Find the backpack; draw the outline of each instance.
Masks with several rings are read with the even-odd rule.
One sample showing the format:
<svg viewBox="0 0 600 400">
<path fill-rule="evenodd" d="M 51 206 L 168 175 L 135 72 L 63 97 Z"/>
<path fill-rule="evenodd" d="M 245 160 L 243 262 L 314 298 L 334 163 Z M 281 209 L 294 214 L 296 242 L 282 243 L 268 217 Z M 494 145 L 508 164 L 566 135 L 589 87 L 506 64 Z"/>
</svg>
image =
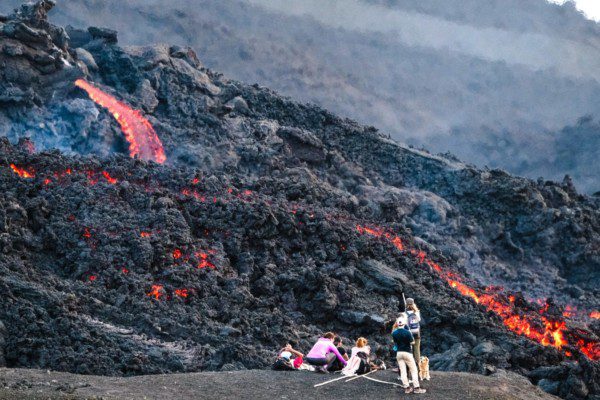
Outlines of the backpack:
<svg viewBox="0 0 600 400">
<path fill-rule="evenodd" d="M 357 375 L 362 375 L 367 373 L 371 371 L 371 367 L 369 363 L 368 356 L 365 352 L 359 352 L 355 355 L 360 359 L 360 364 L 356 372 Z"/>
<path fill-rule="evenodd" d="M 412 331 L 416 331 L 420 329 L 420 324 L 419 324 L 417 315 L 413 312 L 409 312 L 411 313 L 407 313 L 408 317 L 408 325 L 407 323 L 408 328 Z"/>
<path fill-rule="evenodd" d="M 277 359 L 272 366 L 272 369 L 278 371 L 286 371 L 295 370 L 294 366 L 291 361 L 281 357 L 277 358 Z"/>
</svg>

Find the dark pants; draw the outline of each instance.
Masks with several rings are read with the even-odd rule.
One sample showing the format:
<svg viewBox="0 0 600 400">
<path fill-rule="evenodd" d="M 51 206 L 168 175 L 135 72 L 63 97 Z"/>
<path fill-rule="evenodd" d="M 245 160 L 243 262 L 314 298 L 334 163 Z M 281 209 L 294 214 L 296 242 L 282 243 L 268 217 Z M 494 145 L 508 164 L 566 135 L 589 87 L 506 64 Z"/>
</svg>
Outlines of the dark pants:
<svg viewBox="0 0 600 400">
<path fill-rule="evenodd" d="M 307 357 L 303 360 L 311 365 L 316 366 L 325 366 L 328 371 L 333 365 L 337 359 L 336 355 L 333 353 L 328 353 L 325 358 L 317 358 Z"/>
<path fill-rule="evenodd" d="M 328 371 L 332 372 L 336 371 L 340 371 L 344 368 L 344 364 L 336 357 L 335 358 L 332 365 L 329 368 L 328 366 Z"/>
</svg>

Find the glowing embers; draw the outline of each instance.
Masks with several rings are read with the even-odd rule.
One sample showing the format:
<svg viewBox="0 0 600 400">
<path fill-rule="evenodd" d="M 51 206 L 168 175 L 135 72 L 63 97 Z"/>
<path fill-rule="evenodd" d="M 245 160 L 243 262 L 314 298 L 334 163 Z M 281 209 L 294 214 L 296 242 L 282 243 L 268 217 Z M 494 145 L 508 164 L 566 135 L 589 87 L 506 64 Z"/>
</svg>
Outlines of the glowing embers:
<svg viewBox="0 0 600 400">
<path fill-rule="evenodd" d="M 88 184 L 95 185 L 101 181 L 114 185 L 118 183 L 118 179 L 113 176 L 106 170 L 95 171 L 91 170 L 81 171 L 87 178 Z M 70 167 L 65 169 L 44 174 L 40 174 L 43 179 L 42 183 L 46 186 L 50 185 L 54 183 L 61 182 L 67 177 L 79 173 Z M 32 179 L 36 177 L 35 170 L 31 167 L 19 167 L 12 163 L 9 164 L 12 171 L 20 177 L 26 179 Z"/>
<path fill-rule="evenodd" d="M 444 269 L 438 264 L 428 258 L 425 252 L 415 249 L 410 249 L 405 252 L 414 257 L 419 264 L 427 265 L 452 287 L 464 296 L 471 299 L 499 316 L 507 328 L 516 333 L 527 337 L 545 346 L 552 346 L 561 350 L 570 345 L 567 339 L 567 331 L 574 342 L 579 351 L 591 359 L 596 360 L 600 359 L 600 343 L 596 340 L 589 338 L 584 338 L 568 330 L 564 321 L 553 320 L 551 317 L 543 316 L 548 310 L 549 306 L 548 302 L 540 302 L 541 308 L 538 312 L 532 311 L 524 311 L 515 307 L 515 295 L 507 296 L 503 293 L 501 288 L 488 287 L 483 290 L 473 288 L 464 283 L 458 275 Z M 373 228 L 357 225 L 356 229 L 360 234 L 364 234 L 387 240 L 399 250 L 404 252 L 404 247 L 397 244 L 402 240 L 396 240 L 397 236 L 378 228 Z M 562 315 L 572 315 L 576 310 L 568 306 Z M 565 350 L 565 354 L 573 355 L 570 351 Z"/>
<path fill-rule="evenodd" d="M 29 168 L 21 168 L 16 166 L 16 165 L 11 163 L 10 166 L 13 172 L 23 178 L 34 178 L 35 176 L 35 172 L 33 169 Z"/>
<path fill-rule="evenodd" d="M 398 250 L 402 251 L 404 248 L 401 238 L 388 232 L 385 232 L 381 229 L 377 228 L 370 228 L 365 226 L 357 225 L 356 228 L 358 232 L 362 234 L 366 234 L 377 237 L 382 237 L 386 239 L 392 243 Z"/>
<path fill-rule="evenodd" d="M 576 315 L 577 311 L 577 308 L 570 305 L 567 305 L 564 310 L 562 315 L 566 318 L 571 318 Z"/>
<path fill-rule="evenodd" d="M 145 295 L 159 301 L 164 299 L 171 300 L 173 296 L 179 297 L 185 299 L 189 297 L 190 293 L 190 289 L 184 288 L 174 289 L 172 292 L 172 296 L 167 294 L 167 292 L 163 285 L 157 284 L 152 284 L 150 291 Z"/>
<path fill-rule="evenodd" d="M 165 294 L 164 288 L 163 285 L 153 284 L 155 285 L 152 285 L 151 289 L 146 295 L 150 297 L 157 299 L 155 300 L 160 300 Z"/>
<path fill-rule="evenodd" d="M 198 260 L 197 268 L 199 269 L 208 268 L 214 269 L 216 268 L 214 264 L 213 263 L 209 261 L 209 254 L 205 252 L 196 252 L 195 255 Z M 210 250 L 209 252 L 214 255 L 214 251 Z"/>
<path fill-rule="evenodd" d="M 179 262 L 193 266 L 198 269 L 210 268 L 211 269 L 216 269 L 215 264 L 211 261 L 212 256 L 216 254 L 216 251 L 211 249 L 205 251 L 205 250 L 186 252 L 186 255 L 181 249 L 177 248 L 171 252 L 173 260 Z"/>
<path fill-rule="evenodd" d="M 137 157 L 149 161 L 154 161 L 158 163 L 164 163 L 166 158 L 162 144 L 151 124 L 144 118 L 138 110 L 132 109 L 122 102 L 82 79 L 78 79 L 75 83 L 76 86 L 86 91 L 91 99 L 99 105 L 105 108 L 110 112 L 120 125 L 125 137 L 129 144 L 129 153 L 132 158 Z"/>
<path fill-rule="evenodd" d="M 590 318 L 595 319 L 600 319 L 600 311 L 592 311 L 589 316 Z"/>
<path fill-rule="evenodd" d="M 110 175 L 107 171 L 102 171 L 102 174 L 104 178 L 105 178 L 107 182 L 114 185 L 115 184 L 119 181 L 118 180 Z"/>
<path fill-rule="evenodd" d="M 600 359 L 600 343 L 596 341 L 591 341 L 583 339 L 578 339 L 576 343 L 579 350 L 583 353 L 589 358 L 596 361 Z"/>
<path fill-rule="evenodd" d="M 181 258 L 182 257 L 182 253 L 180 249 L 175 249 L 174 251 L 173 249 L 172 255 L 173 259 L 177 260 Z"/>
</svg>

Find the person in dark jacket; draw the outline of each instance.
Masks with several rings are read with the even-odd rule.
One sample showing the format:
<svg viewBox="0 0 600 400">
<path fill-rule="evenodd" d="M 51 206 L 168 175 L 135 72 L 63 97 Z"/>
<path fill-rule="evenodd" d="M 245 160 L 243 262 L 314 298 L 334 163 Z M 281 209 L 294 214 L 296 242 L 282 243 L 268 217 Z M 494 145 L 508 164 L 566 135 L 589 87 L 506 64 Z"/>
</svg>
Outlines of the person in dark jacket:
<svg viewBox="0 0 600 400">
<path fill-rule="evenodd" d="M 343 346 L 343 343 L 341 337 L 337 336 L 334 339 L 334 344 L 338 350 L 338 351 L 347 362 L 349 358 L 346 350 Z M 332 371 L 338 371 L 343 370 L 344 366 L 336 357 L 336 359 L 333 364 L 329 369 L 330 373 Z"/>
<path fill-rule="evenodd" d="M 414 338 L 410 330 L 405 329 L 407 322 L 407 318 L 405 314 L 402 314 L 393 326 L 392 335 L 394 343 L 394 347 L 399 368 L 400 378 L 405 389 L 405 393 L 424 393 L 427 391 L 420 387 L 417 366 L 413 356 L 411 346 L 414 342 Z M 411 387 L 407 378 L 407 366 L 410 371 L 411 379 L 413 387 Z"/>
</svg>

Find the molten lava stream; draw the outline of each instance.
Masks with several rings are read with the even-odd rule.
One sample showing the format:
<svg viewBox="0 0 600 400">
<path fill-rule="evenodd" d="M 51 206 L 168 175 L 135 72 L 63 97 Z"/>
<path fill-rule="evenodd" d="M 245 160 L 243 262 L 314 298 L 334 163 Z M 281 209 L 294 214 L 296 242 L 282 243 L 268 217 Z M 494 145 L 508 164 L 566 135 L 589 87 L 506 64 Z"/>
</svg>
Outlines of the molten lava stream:
<svg viewBox="0 0 600 400">
<path fill-rule="evenodd" d="M 23 178 L 32 178 L 35 176 L 35 172 L 32 169 L 28 170 L 18 167 L 14 164 L 10 164 L 10 169 L 11 167 L 12 171 L 18 175 Z"/>
<path fill-rule="evenodd" d="M 496 291 L 493 287 L 489 287 L 484 290 L 472 288 L 463 282 L 457 274 L 443 269 L 440 265 L 427 258 L 426 253 L 420 250 L 410 249 L 406 252 L 415 257 L 418 263 L 427 265 L 452 287 L 464 296 L 472 299 L 477 303 L 498 315 L 508 329 L 520 335 L 525 336 L 545 346 L 551 346 L 564 351 L 568 356 L 572 353 L 564 348 L 569 345 L 575 347 L 589 358 L 595 361 L 600 359 L 600 341 L 582 338 L 567 330 L 565 321 L 558 321 L 533 313 L 524 316 L 522 310 L 517 310 L 514 305 L 514 296 L 507 297 Z M 400 237 L 380 228 L 372 228 L 356 225 L 357 233 L 384 239 L 400 251 L 404 251 L 404 246 Z M 573 343 L 568 343 L 567 336 L 574 339 Z M 594 318 L 594 313 L 589 315 Z"/>
<path fill-rule="evenodd" d="M 129 153 L 132 158 L 137 156 L 144 160 L 150 160 L 159 163 L 164 163 L 166 158 L 162 144 L 151 124 L 142 116 L 140 112 L 129 107 L 81 78 L 75 81 L 76 86 L 86 91 L 92 100 L 109 111 L 120 125 L 125 137 L 129 144 Z"/>
</svg>

